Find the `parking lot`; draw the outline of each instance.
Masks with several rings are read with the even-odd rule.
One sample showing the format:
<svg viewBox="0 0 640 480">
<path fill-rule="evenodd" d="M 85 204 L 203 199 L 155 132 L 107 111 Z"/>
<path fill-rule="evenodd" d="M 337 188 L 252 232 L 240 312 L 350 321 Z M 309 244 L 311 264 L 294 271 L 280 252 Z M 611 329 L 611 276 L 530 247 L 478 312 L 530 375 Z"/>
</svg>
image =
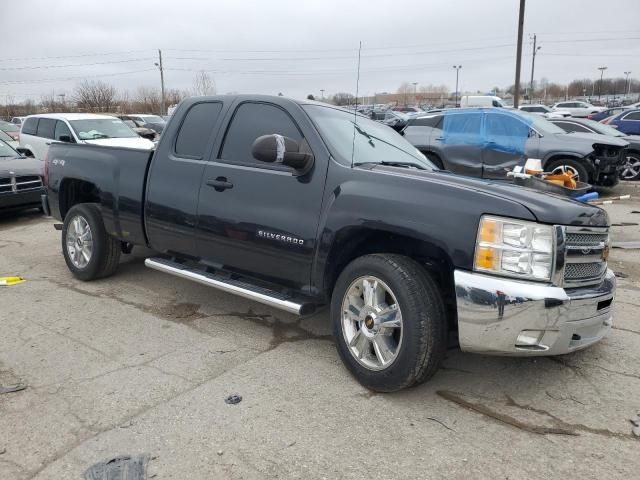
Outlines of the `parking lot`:
<svg viewBox="0 0 640 480">
<path fill-rule="evenodd" d="M 0 217 L 0 275 L 23 275 L 27 282 L 1 289 L 0 386 L 24 383 L 27 389 L 0 395 L 0 479 L 78 479 L 91 464 L 121 455 L 149 454 L 148 478 L 200 479 L 223 478 L 636 478 L 640 470 L 639 439 L 633 435 L 630 420 L 640 413 L 640 299 L 640 256 L 638 250 L 613 248 L 609 266 L 619 275 L 614 328 L 601 344 L 564 357 L 527 359 L 488 357 L 463 353 L 451 346 L 442 370 L 423 386 L 393 394 L 372 394 L 352 379 L 340 361 L 328 331 L 326 310 L 301 319 L 240 298 L 144 268 L 143 259 L 151 252 L 138 250 L 123 259 L 115 277 L 83 284 L 71 276 L 60 253 L 60 232 L 54 231 L 53 221 L 35 212 Z M 631 193 L 631 199 L 605 206 L 612 219 L 612 241 L 640 241 L 640 184 L 622 183 L 615 194 Z M 236 405 L 224 403 L 230 394 L 243 396 Z"/>
</svg>

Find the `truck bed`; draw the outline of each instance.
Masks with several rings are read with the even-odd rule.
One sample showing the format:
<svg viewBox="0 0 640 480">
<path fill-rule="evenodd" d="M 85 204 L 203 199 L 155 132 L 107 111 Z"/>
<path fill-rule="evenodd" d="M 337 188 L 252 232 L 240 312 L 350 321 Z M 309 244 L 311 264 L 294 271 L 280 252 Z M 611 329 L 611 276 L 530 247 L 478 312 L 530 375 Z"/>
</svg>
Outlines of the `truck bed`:
<svg viewBox="0 0 640 480">
<path fill-rule="evenodd" d="M 49 200 L 52 212 L 58 218 L 63 218 L 66 207 L 64 198 L 69 182 L 75 182 L 79 185 L 90 185 L 101 210 L 107 232 L 117 238 L 136 244 L 147 244 L 143 223 L 143 211 L 146 177 L 153 151 L 138 149 L 80 144 L 52 143 L 48 153 L 49 168 Z M 92 167 L 87 169 L 87 163 Z"/>
</svg>

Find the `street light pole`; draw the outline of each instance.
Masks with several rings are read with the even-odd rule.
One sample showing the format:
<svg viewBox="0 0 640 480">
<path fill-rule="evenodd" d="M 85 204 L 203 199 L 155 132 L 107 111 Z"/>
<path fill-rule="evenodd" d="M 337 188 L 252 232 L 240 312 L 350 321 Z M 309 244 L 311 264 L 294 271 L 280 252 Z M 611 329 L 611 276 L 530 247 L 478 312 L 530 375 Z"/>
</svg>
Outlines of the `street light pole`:
<svg viewBox="0 0 640 480">
<path fill-rule="evenodd" d="M 417 104 L 417 86 L 418 82 L 412 82 L 412 83 L 414 87 L 414 103 Z"/>
<path fill-rule="evenodd" d="M 161 88 L 161 115 L 166 115 L 167 113 L 165 107 L 165 89 L 162 58 L 162 53 L 160 49 L 158 49 L 159 58 L 159 62 L 153 64 L 158 67 L 160 72 Z"/>
<path fill-rule="evenodd" d="M 532 100 L 534 88 L 534 79 L 535 59 L 537 51 L 541 49 L 541 46 L 536 46 L 537 37 L 535 33 L 533 36 L 533 46 L 532 61 L 531 72 L 530 89 L 530 93 L 529 102 L 533 104 Z"/>
<path fill-rule="evenodd" d="M 514 108 L 517 109 L 519 105 L 520 78 L 521 70 L 522 46 L 523 27 L 524 21 L 525 4 L 525 0 L 520 0 L 519 10 L 518 31 L 517 43 L 516 62 L 515 84 L 514 101 Z"/>
<path fill-rule="evenodd" d="M 325 99 L 324 98 L 324 93 L 325 89 L 320 89 L 321 93 L 321 100 Z"/>
<path fill-rule="evenodd" d="M 629 71 L 625 71 L 624 74 L 626 78 L 625 79 L 625 96 L 628 96 L 630 92 L 628 91 L 630 90 L 629 75 L 633 72 Z"/>
<path fill-rule="evenodd" d="M 607 68 L 606 66 L 602 66 L 597 69 L 601 71 L 601 77 L 599 85 L 598 94 L 598 99 L 600 103 L 602 87 L 603 77 L 604 72 Z"/>
<path fill-rule="evenodd" d="M 453 106 L 457 107 L 458 105 L 458 95 L 459 75 L 459 71 L 462 67 L 462 65 L 454 65 L 453 67 L 456 71 L 456 79 L 455 98 L 455 105 Z"/>
</svg>

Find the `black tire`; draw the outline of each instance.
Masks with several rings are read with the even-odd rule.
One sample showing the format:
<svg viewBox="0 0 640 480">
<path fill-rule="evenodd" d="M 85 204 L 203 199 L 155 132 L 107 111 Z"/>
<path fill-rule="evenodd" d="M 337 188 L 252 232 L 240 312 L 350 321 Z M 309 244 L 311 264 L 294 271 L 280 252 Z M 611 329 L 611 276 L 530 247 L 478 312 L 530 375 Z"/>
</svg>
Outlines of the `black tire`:
<svg viewBox="0 0 640 480">
<path fill-rule="evenodd" d="M 439 368 L 444 358 L 447 346 L 447 323 L 445 309 L 441 293 L 429 273 L 415 261 L 405 256 L 392 254 L 374 254 L 360 257 L 348 264 L 339 276 L 332 295 L 331 308 L 332 331 L 335 338 L 338 352 L 346 367 L 362 385 L 371 390 L 379 392 L 391 392 L 416 385 L 429 379 Z M 373 370 L 361 365 L 352 353 L 343 332 L 342 321 L 342 305 L 344 297 L 352 282 L 363 276 L 375 276 L 384 282 L 393 292 L 402 313 L 402 339 L 395 360 L 386 368 L 379 370 Z"/>
<path fill-rule="evenodd" d="M 438 155 L 434 153 L 430 152 L 423 152 L 423 153 L 427 158 L 430 161 L 440 169 L 443 170 L 445 169 L 442 161 Z"/>
<path fill-rule="evenodd" d="M 80 280 L 87 281 L 105 277 L 114 273 L 118 266 L 121 250 L 121 246 L 119 241 L 107 234 L 100 211 L 97 205 L 92 203 L 74 205 L 65 216 L 62 232 L 62 249 L 66 264 L 74 276 Z M 87 264 L 80 267 L 74 264 L 67 247 L 67 241 L 69 233 L 69 224 L 78 217 L 84 219 L 88 225 L 91 233 L 93 249 Z"/>
<path fill-rule="evenodd" d="M 583 163 L 577 160 L 573 159 L 565 158 L 567 159 L 560 159 L 554 160 L 546 164 L 545 171 L 552 172 L 553 170 L 562 166 L 566 166 L 572 168 L 576 172 L 578 176 L 575 180 L 586 183 L 590 183 L 589 175 L 587 170 Z"/>
<path fill-rule="evenodd" d="M 625 155 L 625 165 L 630 164 L 628 163 L 636 164 L 640 163 L 640 154 L 635 152 L 627 152 Z M 624 170 L 621 170 L 619 176 L 620 179 L 629 181 L 633 181 L 640 180 L 640 171 L 634 175 L 635 174 L 628 174 L 628 176 L 623 176 Z"/>
</svg>

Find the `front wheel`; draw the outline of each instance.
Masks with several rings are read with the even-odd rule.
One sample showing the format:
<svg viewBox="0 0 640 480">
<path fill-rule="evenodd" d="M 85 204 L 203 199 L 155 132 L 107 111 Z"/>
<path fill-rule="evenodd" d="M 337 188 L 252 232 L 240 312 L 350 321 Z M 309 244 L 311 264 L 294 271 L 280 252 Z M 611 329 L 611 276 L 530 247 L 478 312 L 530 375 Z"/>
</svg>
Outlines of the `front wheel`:
<svg viewBox="0 0 640 480">
<path fill-rule="evenodd" d="M 119 262 L 121 249 L 120 242 L 107 234 L 100 212 L 96 204 L 77 204 L 69 210 L 65 217 L 62 232 L 62 249 L 66 264 L 73 275 L 81 280 L 86 281 L 108 276 L 115 272 Z"/>
<path fill-rule="evenodd" d="M 625 162 L 623 168 L 620 172 L 619 177 L 623 180 L 636 180 L 640 179 L 640 154 L 633 152 L 635 153 L 627 153 L 625 156 Z"/>
<path fill-rule="evenodd" d="M 582 163 L 574 159 L 559 159 L 551 162 L 546 166 L 545 170 L 550 172 L 555 175 L 560 175 L 570 173 L 573 179 L 585 183 L 589 183 L 589 176 L 586 168 Z"/>
<path fill-rule="evenodd" d="M 409 257 L 387 254 L 375 254 L 360 257 L 350 263 L 340 275 L 333 291 L 331 311 L 332 328 L 339 354 L 345 365 L 361 384 L 374 391 L 390 392 L 421 383 L 431 377 L 438 369 L 444 357 L 447 343 L 447 325 L 444 305 L 441 294 L 434 281 L 425 269 Z"/>
</svg>

